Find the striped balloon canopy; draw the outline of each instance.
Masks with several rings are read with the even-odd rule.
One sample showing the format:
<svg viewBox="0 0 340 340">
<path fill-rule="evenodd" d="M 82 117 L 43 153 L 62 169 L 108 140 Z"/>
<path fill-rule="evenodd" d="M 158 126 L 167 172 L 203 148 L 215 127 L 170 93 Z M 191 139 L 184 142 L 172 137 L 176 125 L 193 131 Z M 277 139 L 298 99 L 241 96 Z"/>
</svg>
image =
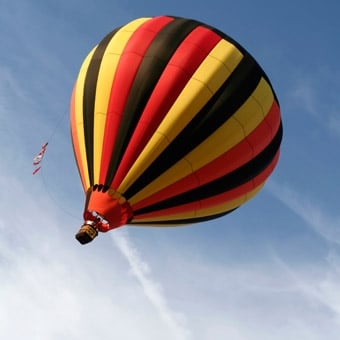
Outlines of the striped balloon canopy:
<svg viewBox="0 0 340 340">
<path fill-rule="evenodd" d="M 209 220 L 229 213 L 253 197 L 262 187 L 278 162 L 282 131 L 279 104 L 269 79 L 254 58 L 239 44 L 227 35 L 212 27 L 194 20 L 168 16 L 161 16 L 152 18 L 139 18 L 109 33 L 85 58 L 74 86 L 71 103 L 71 132 L 74 152 L 86 198 L 84 213 L 85 225 L 90 226 L 95 234 L 128 224 L 137 225 L 179 225 Z"/>
</svg>

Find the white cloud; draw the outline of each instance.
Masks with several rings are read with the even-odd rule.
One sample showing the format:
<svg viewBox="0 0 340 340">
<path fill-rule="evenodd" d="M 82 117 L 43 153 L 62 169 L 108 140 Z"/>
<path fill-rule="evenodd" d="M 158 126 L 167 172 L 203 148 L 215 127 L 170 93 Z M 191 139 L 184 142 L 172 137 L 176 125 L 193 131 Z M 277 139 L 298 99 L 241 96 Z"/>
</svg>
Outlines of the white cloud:
<svg viewBox="0 0 340 340">
<path fill-rule="evenodd" d="M 150 290 L 147 299 L 135 279 L 127 275 L 128 267 L 120 259 L 119 252 L 111 247 L 103 252 L 100 246 L 100 240 L 95 244 L 82 248 L 73 238 L 73 231 L 58 224 L 65 221 L 62 217 L 57 215 L 57 209 L 42 197 L 35 198 L 18 179 L 9 175 L 0 177 L 0 184 L 3 188 L 2 193 L 6 193 L 6 200 L 2 200 L 3 214 L 0 219 L 0 321 L 0 337 L 5 339 L 66 339 L 92 339 L 113 337 L 123 339 L 174 339 L 171 332 L 171 326 L 161 319 L 169 313 L 166 308 L 160 311 L 165 314 L 159 315 L 159 311 L 150 306 L 149 299 L 160 299 L 151 281 L 146 278 L 145 283 Z"/>
<path fill-rule="evenodd" d="M 274 254 L 265 262 L 242 263 L 226 261 L 211 262 L 208 254 L 189 254 L 187 248 L 167 244 L 167 267 L 160 269 L 158 261 L 163 262 L 162 255 L 147 258 L 134 246 L 132 233 L 127 234 L 124 229 L 110 232 L 118 247 L 113 247 L 107 234 L 86 246 L 80 246 L 73 238 L 74 229 L 66 227 L 73 221 L 59 217 L 57 208 L 44 197 L 34 198 L 19 178 L 6 174 L 0 177 L 0 183 L 6 195 L 0 220 L 0 337 L 9 340 L 22 338 L 52 340 L 56 339 L 75 340 L 80 338 L 85 340 L 115 338 L 127 340 L 190 339 L 201 340 L 230 338 L 234 340 L 283 340 L 299 338 L 313 340 L 324 339 L 324 334 L 328 333 L 328 340 L 336 340 L 340 330 L 339 319 L 340 296 L 337 289 L 340 277 L 339 260 L 336 252 L 331 252 L 324 267 L 311 265 L 304 268 L 292 267 Z M 164 280 L 163 271 L 173 272 L 170 281 L 168 274 Z"/>
<path fill-rule="evenodd" d="M 173 338 L 178 340 L 191 338 L 190 336 L 190 332 L 183 324 L 184 316 L 172 311 L 169 306 L 161 286 L 159 284 L 151 275 L 151 271 L 149 265 L 141 259 L 141 257 L 137 249 L 133 246 L 128 238 L 127 233 L 116 233 L 111 235 L 115 243 L 128 261 L 133 274 L 141 285 L 145 294 L 151 303 L 159 313 L 164 322 L 166 323 L 173 332 Z"/>
<path fill-rule="evenodd" d="M 332 70 L 331 66 L 327 67 L 322 66 L 312 74 L 302 75 L 304 74 L 295 75 L 295 78 L 291 85 L 286 102 L 285 100 L 286 107 L 296 115 L 296 112 L 303 112 L 308 114 L 317 120 L 318 124 L 329 130 L 339 136 L 340 136 L 339 99 L 337 94 L 340 87 L 338 74 L 338 70 Z"/>
<path fill-rule="evenodd" d="M 328 126 L 330 130 L 334 132 L 338 135 L 340 136 L 340 111 L 335 111 L 330 117 L 329 119 Z"/>
<path fill-rule="evenodd" d="M 300 79 L 295 85 L 292 89 L 291 96 L 293 101 L 298 108 L 303 108 L 307 113 L 311 114 L 316 117 L 318 117 L 320 113 L 319 111 L 318 98 L 317 94 L 318 92 L 315 86 L 311 80 L 307 79 Z"/>
<path fill-rule="evenodd" d="M 26 102 L 28 98 L 28 94 L 24 92 L 17 80 L 14 76 L 11 70 L 7 67 L 0 65 L 0 99 L 1 111 L 9 110 L 9 106 L 11 99 L 15 98 L 17 102 L 22 102 L 22 101 Z"/>
<path fill-rule="evenodd" d="M 340 245 L 340 231 L 339 227 L 340 223 L 340 217 L 336 217 L 330 216 L 323 212 L 319 206 L 309 198 L 305 197 L 298 192 L 286 185 L 282 185 L 272 180 L 267 182 L 266 188 L 279 200 L 306 222 L 306 225 L 310 227 L 326 240 L 332 243 L 333 241 Z"/>
<path fill-rule="evenodd" d="M 305 310 L 306 315 L 300 318 L 301 320 L 310 318 L 309 322 L 311 323 L 315 320 L 321 328 L 326 327 L 330 323 L 334 327 L 329 327 L 328 333 L 330 338 L 336 337 L 336 333 L 340 330 L 340 294 L 338 288 L 338 283 L 340 279 L 340 260 L 339 256 L 335 250 L 330 250 L 329 255 L 325 262 L 323 267 L 309 265 L 304 268 L 303 267 L 292 269 L 292 267 L 276 256 L 276 262 L 279 267 L 287 278 L 294 284 L 297 295 L 305 299 L 309 308 L 318 311 L 315 315 L 312 314 L 308 316 L 308 309 Z"/>
<path fill-rule="evenodd" d="M 318 265 L 296 269 L 293 276 L 292 270 L 288 264 L 283 265 L 277 261 L 277 255 L 273 254 L 268 263 L 244 264 L 237 263 L 223 266 L 215 263 L 208 263 L 203 258 L 201 263 L 187 261 L 188 274 L 183 281 L 189 277 L 193 277 L 192 281 L 197 283 L 185 290 L 187 303 L 191 305 L 191 312 L 187 313 L 189 325 L 196 339 L 223 339 L 223 338 L 260 340 L 283 340 L 299 338 L 304 339 L 323 339 L 325 332 L 329 335 L 328 339 L 336 339 L 340 327 L 337 308 L 339 297 L 338 293 L 336 302 L 326 296 L 327 292 L 326 285 L 335 287 L 339 279 L 339 274 L 335 275 L 332 267 L 319 268 Z M 318 295 L 312 294 L 318 291 Z"/>
</svg>

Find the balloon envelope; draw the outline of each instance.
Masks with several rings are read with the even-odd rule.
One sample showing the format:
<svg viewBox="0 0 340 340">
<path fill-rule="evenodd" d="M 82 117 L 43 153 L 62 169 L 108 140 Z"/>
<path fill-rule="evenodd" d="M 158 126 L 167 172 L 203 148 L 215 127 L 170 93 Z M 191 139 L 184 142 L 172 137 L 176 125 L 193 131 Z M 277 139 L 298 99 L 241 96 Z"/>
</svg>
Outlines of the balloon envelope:
<svg viewBox="0 0 340 340">
<path fill-rule="evenodd" d="M 254 58 L 239 44 L 225 34 L 214 28 L 194 20 L 167 16 L 140 18 L 112 31 L 89 53 L 82 65 L 74 87 L 71 103 L 71 130 L 74 152 L 86 198 L 84 213 L 84 220 L 91 220 L 97 230 L 104 231 L 126 224 L 143 225 L 178 225 L 202 221 L 218 217 L 233 211 L 255 195 L 260 189 L 277 164 L 282 134 L 279 104 L 269 80 Z"/>
</svg>

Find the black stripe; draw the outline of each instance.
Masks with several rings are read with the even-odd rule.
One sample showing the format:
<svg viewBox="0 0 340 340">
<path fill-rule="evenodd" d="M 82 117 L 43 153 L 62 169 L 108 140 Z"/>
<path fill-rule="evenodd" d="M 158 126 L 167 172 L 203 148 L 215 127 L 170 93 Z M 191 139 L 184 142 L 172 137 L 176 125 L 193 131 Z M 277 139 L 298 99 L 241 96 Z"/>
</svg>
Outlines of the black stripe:
<svg viewBox="0 0 340 340">
<path fill-rule="evenodd" d="M 156 178 L 176 163 L 206 139 L 232 116 L 243 104 L 255 90 L 263 74 L 262 70 L 258 68 L 256 63 L 252 57 L 248 55 L 239 64 L 231 75 L 203 108 L 172 142 L 132 185 L 125 193 L 125 197 L 128 199 L 134 195 Z"/>
<path fill-rule="evenodd" d="M 175 220 L 159 221 L 156 220 L 151 222 L 137 222 L 139 221 L 133 222 L 129 222 L 129 225 L 148 225 L 150 226 L 155 225 L 164 226 L 168 225 L 170 226 L 184 224 L 191 224 L 201 222 L 209 221 L 209 220 L 218 218 L 226 215 L 236 210 L 239 207 L 217 214 L 193 218 Z"/>
<path fill-rule="evenodd" d="M 217 34 L 218 34 L 226 40 L 233 44 L 235 46 L 236 46 L 239 51 L 245 56 L 250 55 L 248 51 L 239 43 L 231 37 L 223 32 L 215 28 L 205 24 L 202 24 L 206 27 L 210 29 L 216 33 Z M 267 75 L 262 68 L 258 62 L 256 61 L 257 66 L 260 68 L 263 73 L 263 77 L 267 82 L 271 89 L 276 102 L 277 102 L 278 106 L 280 106 L 278 99 L 272 85 L 270 80 Z"/>
<path fill-rule="evenodd" d="M 105 51 L 108 45 L 112 38 L 118 30 L 118 28 L 108 34 L 98 45 L 93 55 L 88 67 L 85 78 L 83 94 L 83 113 L 84 127 L 85 147 L 86 151 L 90 185 L 94 185 L 93 166 L 93 159 L 94 161 L 93 152 L 94 126 L 94 111 L 96 92 L 96 87 L 100 65 Z"/>
<path fill-rule="evenodd" d="M 271 162 L 277 153 L 282 139 L 282 123 L 280 126 L 274 138 L 271 142 L 260 154 L 241 167 L 213 181 L 184 193 L 149 206 L 135 211 L 133 216 L 173 207 L 205 199 L 233 189 L 249 181 L 264 171 Z"/>
<path fill-rule="evenodd" d="M 110 186 L 116 171 L 141 115 L 160 77 L 172 56 L 178 47 L 190 32 L 200 24 L 198 22 L 181 18 L 173 21 L 166 25 L 156 36 L 147 50 L 144 56 L 135 78 L 127 100 L 115 145 L 110 162 L 109 168 L 105 183 Z"/>
</svg>

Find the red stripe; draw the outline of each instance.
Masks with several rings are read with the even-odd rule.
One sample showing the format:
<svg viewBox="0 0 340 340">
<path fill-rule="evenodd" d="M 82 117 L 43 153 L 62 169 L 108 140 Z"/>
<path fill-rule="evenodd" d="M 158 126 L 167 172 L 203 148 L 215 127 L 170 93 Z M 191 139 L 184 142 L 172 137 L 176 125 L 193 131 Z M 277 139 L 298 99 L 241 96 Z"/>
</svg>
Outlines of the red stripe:
<svg viewBox="0 0 340 340">
<path fill-rule="evenodd" d="M 278 161 L 279 157 L 279 150 L 276 155 L 272 161 L 266 169 L 261 173 L 253 179 L 238 187 L 234 189 L 212 197 L 207 198 L 203 200 L 194 202 L 187 204 L 157 211 L 149 213 L 134 216 L 134 221 L 138 222 L 139 219 L 152 218 L 156 219 L 162 216 L 169 216 L 169 219 L 171 219 L 170 215 L 184 213 L 189 211 L 201 209 L 208 208 L 219 205 L 225 202 L 231 201 L 240 197 L 253 190 L 263 183 L 270 175 L 274 169 Z"/>
<path fill-rule="evenodd" d="M 113 187 L 118 187 L 121 182 L 159 125 L 162 120 L 169 110 L 195 71 L 217 43 L 221 40 L 220 36 L 206 28 L 202 27 L 198 27 L 191 32 L 181 44 L 173 55 L 158 82 L 147 104 L 120 164 L 113 182 Z"/>
<path fill-rule="evenodd" d="M 126 102 L 135 77 L 139 67 L 143 59 L 143 56 L 155 37 L 162 28 L 173 19 L 169 17 L 158 17 L 147 21 L 140 26 L 133 34 L 127 43 L 120 59 L 112 86 L 109 104 L 107 110 L 107 116 L 103 144 L 100 177 L 100 183 L 104 183 L 108 169 L 118 130 L 121 121 L 124 108 Z"/>
<path fill-rule="evenodd" d="M 275 135 L 280 125 L 280 115 L 279 108 L 276 102 L 274 101 L 270 111 L 265 118 L 254 131 L 251 132 L 247 137 L 234 147 L 210 163 L 169 186 L 160 191 L 133 205 L 133 209 L 137 210 L 163 200 L 180 194 L 212 181 L 222 176 L 235 170 L 248 162 L 262 151 L 271 141 Z"/>
</svg>

